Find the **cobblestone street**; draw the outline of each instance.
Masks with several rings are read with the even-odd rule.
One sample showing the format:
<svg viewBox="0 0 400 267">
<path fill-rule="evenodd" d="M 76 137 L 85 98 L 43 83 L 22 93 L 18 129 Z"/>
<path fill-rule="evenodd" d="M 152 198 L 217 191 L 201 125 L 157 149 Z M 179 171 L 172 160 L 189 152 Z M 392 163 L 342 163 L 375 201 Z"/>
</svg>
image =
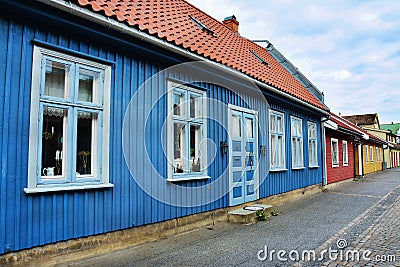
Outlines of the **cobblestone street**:
<svg viewBox="0 0 400 267">
<path fill-rule="evenodd" d="M 351 266 L 400 266 L 400 186 L 397 186 L 393 191 L 389 193 L 378 202 L 372 206 L 323 244 L 316 250 L 316 255 L 321 255 L 321 251 L 331 247 L 339 252 L 336 256 L 322 263 L 312 264 L 303 262 L 294 266 L 307 266 L 311 265 L 318 266 Z M 345 243 L 340 244 L 341 241 Z"/>
<path fill-rule="evenodd" d="M 269 218 L 265 221 L 250 225 L 244 225 L 228 223 L 219 223 L 211 228 L 203 228 L 168 238 L 118 251 L 112 251 L 101 256 L 70 262 L 65 259 L 60 259 L 59 266 L 400 266 L 399 244 L 400 232 L 400 169 L 394 169 L 384 172 L 379 172 L 357 181 L 349 181 L 329 188 L 323 193 L 319 193 L 283 203 L 275 207 L 279 212 L 279 216 Z M 297 261 L 290 258 L 290 251 L 298 251 L 300 256 L 303 251 L 314 251 L 316 256 L 312 261 Z M 268 256 L 274 251 L 272 256 L 260 260 L 259 255 L 268 249 Z M 320 254 L 330 248 L 337 251 L 331 259 L 328 253 Z M 279 250 L 286 251 L 285 260 L 279 259 L 278 254 Z M 360 261 L 350 256 L 358 257 L 354 253 L 347 256 L 348 251 L 359 252 Z M 363 255 L 370 260 L 363 259 Z"/>
</svg>

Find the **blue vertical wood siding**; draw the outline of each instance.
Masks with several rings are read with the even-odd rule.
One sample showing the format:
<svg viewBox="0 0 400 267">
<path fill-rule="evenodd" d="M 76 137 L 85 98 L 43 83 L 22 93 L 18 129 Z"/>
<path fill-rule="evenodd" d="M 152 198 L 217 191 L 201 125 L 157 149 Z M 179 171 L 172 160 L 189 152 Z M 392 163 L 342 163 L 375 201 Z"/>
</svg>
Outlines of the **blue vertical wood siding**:
<svg viewBox="0 0 400 267">
<path fill-rule="evenodd" d="M 67 35 L 54 31 L 45 31 L 32 23 L 26 24 L 13 19 L 8 19 L 1 17 L 0 22 L 0 95 L 0 167 L 1 171 L 0 184 L 0 254 L 7 252 L 65 240 L 133 227 L 229 206 L 229 197 L 225 193 L 229 185 L 228 173 L 223 174 L 228 164 L 228 156 L 220 154 L 219 143 L 228 139 L 227 133 L 224 127 L 228 124 L 227 111 L 220 106 L 207 105 L 209 114 L 214 114 L 222 124 L 210 120 L 207 125 L 207 136 L 216 143 L 217 154 L 208 171 L 211 181 L 184 182 L 182 186 L 199 186 L 210 182 L 223 175 L 223 184 L 213 189 L 215 193 L 223 196 L 217 200 L 203 206 L 186 208 L 170 206 L 157 201 L 142 190 L 132 178 L 125 162 L 122 149 L 122 126 L 125 112 L 132 97 L 140 86 L 149 78 L 164 68 L 168 63 L 148 59 L 155 56 L 137 53 L 134 49 L 129 53 L 84 41 L 71 33 Z M 110 182 L 114 184 L 113 189 L 47 193 L 26 195 L 23 190 L 27 185 L 29 138 L 29 129 L 33 44 L 33 39 L 113 62 L 111 91 L 110 142 Z M 272 107 L 285 113 L 286 129 L 286 163 L 289 171 L 268 174 L 269 155 L 260 158 L 260 180 L 266 177 L 260 188 L 260 198 L 319 183 L 322 179 L 321 168 L 310 169 L 306 166 L 308 161 L 307 146 L 307 119 L 316 122 L 319 130 L 320 117 L 307 115 L 276 105 Z M 215 84 L 197 83 L 196 85 L 204 89 L 208 97 L 242 107 L 249 105 L 259 111 L 258 119 L 260 124 L 259 145 L 268 145 L 268 107 L 263 103 L 246 95 L 238 95 Z M 161 140 L 154 136 L 159 136 L 167 113 L 167 101 L 162 97 L 150 115 L 149 130 L 152 134 L 148 144 L 148 150 L 151 158 L 155 161 L 158 171 L 166 177 L 167 173 L 167 161 L 161 150 Z M 291 171 L 290 114 L 303 118 L 305 170 Z M 170 78 L 190 82 L 191 78 L 172 72 L 169 77 L 161 76 L 156 87 L 146 88 L 143 106 L 153 102 L 159 93 L 151 90 L 164 90 L 166 78 Z M 143 112 L 138 111 L 135 118 L 140 122 L 145 120 Z M 182 194 L 181 198 L 205 198 L 205 194 L 194 196 Z M 154 192 L 163 193 L 161 188 L 153 186 Z M 318 163 L 322 165 L 322 159 L 319 153 Z M 319 133 L 318 148 L 322 145 Z M 152 177 L 148 177 L 148 183 L 152 183 Z"/>
</svg>

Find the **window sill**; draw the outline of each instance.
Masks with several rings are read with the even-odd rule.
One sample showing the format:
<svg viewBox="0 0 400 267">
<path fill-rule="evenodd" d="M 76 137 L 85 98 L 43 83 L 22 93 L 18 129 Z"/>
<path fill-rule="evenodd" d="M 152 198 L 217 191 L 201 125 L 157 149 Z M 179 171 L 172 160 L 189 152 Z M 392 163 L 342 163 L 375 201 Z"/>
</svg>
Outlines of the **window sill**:
<svg viewBox="0 0 400 267">
<path fill-rule="evenodd" d="M 312 166 L 308 166 L 309 169 L 317 168 L 321 167 L 318 165 L 314 165 Z"/>
<path fill-rule="evenodd" d="M 203 180 L 209 179 L 212 177 L 208 176 L 195 176 L 191 177 L 185 176 L 186 177 L 176 178 L 169 178 L 165 181 L 173 183 L 176 182 L 186 181 Z"/>
<path fill-rule="evenodd" d="M 305 167 L 292 167 L 292 170 L 301 170 L 305 169 Z"/>
<path fill-rule="evenodd" d="M 270 169 L 270 172 L 281 172 L 289 170 L 285 168 L 284 168 L 282 169 Z"/>
<path fill-rule="evenodd" d="M 344 167 L 348 167 L 348 164 L 343 164 Z"/>
<path fill-rule="evenodd" d="M 332 165 L 332 168 L 338 168 L 340 166 L 338 165 Z"/>
<path fill-rule="evenodd" d="M 24 192 L 27 194 L 43 193 L 50 192 L 70 191 L 81 190 L 95 189 L 112 188 L 114 187 L 114 185 L 110 183 L 105 183 L 107 184 L 99 184 L 83 185 L 63 186 L 44 187 L 28 188 L 24 188 Z"/>
</svg>

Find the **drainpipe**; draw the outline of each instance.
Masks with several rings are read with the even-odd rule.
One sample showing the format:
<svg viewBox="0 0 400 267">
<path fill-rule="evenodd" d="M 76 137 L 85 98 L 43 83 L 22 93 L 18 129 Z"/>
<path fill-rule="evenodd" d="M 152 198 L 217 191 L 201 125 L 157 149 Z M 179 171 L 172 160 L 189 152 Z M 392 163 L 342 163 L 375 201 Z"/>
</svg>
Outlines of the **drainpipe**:
<svg viewBox="0 0 400 267">
<path fill-rule="evenodd" d="M 322 184 L 323 186 L 327 185 L 327 175 L 326 156 L 326 140 L 324 122 L 325 122 L 330 119 L 328 118 L 330 117 L 322 117 L 321 120 L 321 137 L 322 143 L 321 148 L 322 158 Z"/>
<path fill-rule="evenodd" d="M 359 155 L 359 174 L 357 174 L 361 177 L 365 176 L 364 175 L 363 164 L 363 154 L 362 143 L 360 143 L 358 147 Z"/>
<path fill-rule="evenodd" d="M 354 180 L 358 180 L 356 179 L 357 175 L 356 168 L 355 160 L 356 154 L 356 150 L 354 149 L 358 149 L 358 145 L 356 143 L 356 139 L 354 135 L 353 138 L 352 138 L 354 146 L 353 151 L 353 160 L 354 164 L 353 168 L 354 172 Z"/>
</svg>

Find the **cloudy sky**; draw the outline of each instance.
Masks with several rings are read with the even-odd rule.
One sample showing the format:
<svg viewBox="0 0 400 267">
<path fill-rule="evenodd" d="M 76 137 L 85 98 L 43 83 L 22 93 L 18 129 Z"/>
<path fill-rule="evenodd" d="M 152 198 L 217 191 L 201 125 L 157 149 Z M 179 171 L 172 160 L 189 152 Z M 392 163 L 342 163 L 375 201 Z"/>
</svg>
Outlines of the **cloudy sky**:
<svg viewBox="0 0 400 267">
<path fill-rule="evenodd" d="M 239 31 L 241 35 L 252 40 L 267 39 L 289 60 L 321 91 L 325 93 L 325 102 L 334 113 L 345 115 L 368 113 L 378 113 L 381 123 L 400 122 L 400 1 L 396 0 L 378 1 L 374 0 L 364 1 L 333 0 L 329 1 L 305 0 L 301 1 L 289 0 L 270 0 L 266 1 L 244 0 L 188 0 L 210 15 L 219 20 L 234 14 L 239 21 Z"/>
</svg>

